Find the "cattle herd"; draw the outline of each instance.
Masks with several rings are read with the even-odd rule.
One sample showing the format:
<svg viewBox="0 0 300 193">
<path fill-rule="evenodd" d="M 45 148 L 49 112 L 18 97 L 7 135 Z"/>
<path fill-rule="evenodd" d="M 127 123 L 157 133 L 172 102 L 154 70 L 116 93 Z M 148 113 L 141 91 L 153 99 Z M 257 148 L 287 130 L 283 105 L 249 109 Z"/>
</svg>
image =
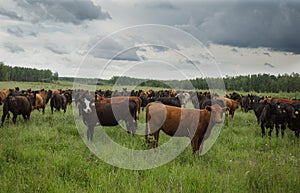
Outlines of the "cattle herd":
<svg viewBox="0 0 300 193">
<path fill-rule="evenodd" d="M 62 110 L 66 112 L 68 104 L 74 103 L 77 107 L 84 124 L 88 127 L 87 132 L 87 139 L 93 141 L 94 128 L 99 125 L 104 126 L 117 126 L 121 120 L 125 122 L 128 134 L 135 134 L 140 116 L 141 112 L 145 112 L 145 119 L 146 123 L 145 134 L 146 143 L 150 146 L 154 148 L 158 147 L 159 132 L 161 130 L 168 135 L 173 136 L 183 136 L 190 137 L 193 153 L 202 148 L 201 143 L 209 136 L 214 125 L 222 122 L 224 111 L 231 116 L 230 120 L 234 118 L 235 110 L 240 107 L 245 114 L 253 110 L 261 130 L 262 137 L 265 137 L 265 129 L 269 129 L 268 135 L 271 137 L 272 129 L 276 128 L 276 136 L 278 137 L 280 131 L 283 138 L 285 129 L 288 128 L 295 132 L 295 136 L 299 139 L 300 129 L 300 100 L 283 98 L 262 97 L 250 94 L 243 96 L 235 92 L 224 96 L 220 96 L 206 92 L 191 92 L 168 90 L 155 91 L 151 90 L 144 91 L 142 90 L 128 92 L 125 88 L 121 91 L 101 90 L 92 91 L 80 90 L 45 90 L 43 89 L 36 91 L 29 89 L 25 90 L 21 90 L 17 87 L 14 89 L 6 89 L 0 90 L 0 105 L 3 105 L 3 112 L 1 126 L 5 123 L 6 116 L 9 120 L 10 112 L 13 114 L 12 122 L 15 123 L 18 115 L 22 115 L 24 120 L 28 120 L 32 111 L 36 109 L 44 114 L 46 105 L 50 102 L 51 113 Z M 190 100 L 194 108 L 187 108 L 187 104 Z M 154 139 L 150 139 L 149 135 L 153 136 Z"/>
</svg>

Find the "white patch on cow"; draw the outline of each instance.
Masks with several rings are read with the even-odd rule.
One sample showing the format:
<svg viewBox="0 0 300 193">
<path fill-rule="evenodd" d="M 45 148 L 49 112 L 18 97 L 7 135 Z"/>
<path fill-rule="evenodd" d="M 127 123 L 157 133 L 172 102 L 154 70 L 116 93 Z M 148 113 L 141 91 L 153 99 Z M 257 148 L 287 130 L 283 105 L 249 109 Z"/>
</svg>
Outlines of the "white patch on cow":
<svg viewBox="0 0 300 193">
<path fill-rule="evenodd" d="M 90 106 L 90 101 L 85 98 L 84 97 L 84 101 L 82 102 L 84 102 L 86 107 L 82 110 L 86 113 L 91 113 L 92 111 L 91 107 Z"/>
</svg>

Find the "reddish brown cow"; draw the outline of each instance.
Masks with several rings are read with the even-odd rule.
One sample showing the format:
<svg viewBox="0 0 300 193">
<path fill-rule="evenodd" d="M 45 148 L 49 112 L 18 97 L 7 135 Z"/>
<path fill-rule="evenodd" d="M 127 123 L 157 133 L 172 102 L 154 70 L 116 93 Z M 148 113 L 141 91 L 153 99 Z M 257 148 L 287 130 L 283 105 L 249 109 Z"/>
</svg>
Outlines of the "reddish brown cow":
<svg viewBox="0 0 300 193">
<path fill-rule="evenodd" d="M 300 102 L 300 100 L 296 100 L 285 98 L 278 98 L 272 97 L 274 98 L 267 98 L 267 102 L 268 101 L 275 103 L 276 103 L 291 104 L 296 102 Z"/>
<path fill-rule="evenodd" d="M 164 131 L 168 135 L 172 136 L 185 137 L 189 137 L 191 141 L 192 148 L 194 153 L 199 150 L 202 141 L 209 137 L 211 131 L 215 123 L 221 123 L 223 114 L 225 110 L 218 105 L 207 106 L 205 110 L 180 108 L 172 106 L 165 105 L 158 103 L 153 102 L 148 104 L 146 108 L 146 121 L 145 138 L 147 143 L 151 143 L 155 149 L 158 145 L 159 134 L 160 130 Z M 150 130 L 150 135 L 154 135 L 154 141 L 150 142 L 148 138 L 148 126 Z"/>
<path fill-rule="evenodd" d="M 230 114 L 233 119 L 235 111 L 235 110 L 239 108 L 239 102 L 228 98 L 224 98 L 226 106 L 226 107 L 229 111 L 229 116 Z"/>
<path fill-rule="evenodd" d="M 133 101 L 137 104 L 136 109 L 136 113 L 137 111 L 136 119 L 134 120 L 139 120 L 140 110 L 142 102 L 142 101 L 139 97 L 133 96 L 118 96 L 110 98 L 106 98 L 102 96 L 98 95 L 96 95 L 96 102 L 102 102 L 106 103 L 117 102 L 125 101 L 126 100 Z"/>
<path fill-rule="evenodd" d="M 37 109 L 39 112 L 41 108 L 44 115 L 45 111 L 46 101 L 45 91 L 43 90 L 42 90 L 31 94 L 30 96 L 32 97 L 32 112 L 35 109 Z"/>
<path fill-rule="evenodd" d="M 10 90 L 8 89 L 3 89 L 1 90 L 0 91 L 0 104 L 1 106 L 3 101 L 4 102 L 10 93 Z"/>
</svg>

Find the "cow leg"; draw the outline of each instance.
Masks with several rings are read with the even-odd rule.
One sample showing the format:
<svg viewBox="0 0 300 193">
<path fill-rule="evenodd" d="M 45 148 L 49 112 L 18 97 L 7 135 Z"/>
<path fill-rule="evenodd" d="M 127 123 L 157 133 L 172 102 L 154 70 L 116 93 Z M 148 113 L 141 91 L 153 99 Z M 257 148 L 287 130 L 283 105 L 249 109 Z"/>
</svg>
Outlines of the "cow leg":
<svg viewBox="0 0 300 193">
<path fill-rule="evenodd" d="M 283 124 L 281 126 L 281 131 L 282 139 L 284 137 L 284 133 L 286 128 L 286 126 L 287 125 Z"/>
<path fill-rule="evenodd" d="M 153 148 L 157 148 L 158 146 L 159 134 L 159 130 L 155 131 L 152 135 L 154 136 L 154 141 Z"/>
<path fill-rule="evenodd" d="M 53 115 L 53 106 L 51 106 L 51 112 Z"/>
<path fill-rule="evenodd" d="M 276 132 L 276 137 L 278 137 L 279 133 L 279 128 L 280 130 L 279 125 L 276 124 L 275 126 Z"/>
<path fill-rule="evenodd" d="M 195 154 L 195 152 L 199 150 L 200 146 L 200 140 L 201 142 L 203 138 L 200 139 L 200 137 L 196 135 L 192 138 L 191 142 L 193 154 Z M 202 152 L 202 148 L 201 146 L 201 150 Z"/>
<path fill-rule="evenodd" d="M 273 127 L 271 126 L 269 126 L 269 131 L 268 134 L 270 138 L 272 133 Z"/>
<path fill-rule="evenodd" d="M 298 139 L 300 134 L 300 129 L 296 129 L 295 131 L 295 135 Z"/>
<path fill-rule="evenodd" d="M 87 137 L 89 141 L 93 141 L 94 127 L 92 126 L 88 126 L 87 135 Z"/>
<path fill-rule="evenodd" d="M 2 119 L 1 126 L 2 128 L 6 115 L 7 117 L 8 112 L 4 111 L 3 112 Z"/>
<path fill-rule="evenodd" d="M 13 114 L 13 116 L 12 120 L 14 124 L 16 124 L 17 114 Z"/>
<path fill-rule="evenodd" d="M 261 123 L 261 127 L 262 137 L 266 136 L 265 135 L 265 129 L 263 123 Z"/>
<path fill-rule="evenodd" d="M 45 111 L 45 106 L 43 106 L 42 108 L 42 112 L 44 115 Z"/>
</svg>

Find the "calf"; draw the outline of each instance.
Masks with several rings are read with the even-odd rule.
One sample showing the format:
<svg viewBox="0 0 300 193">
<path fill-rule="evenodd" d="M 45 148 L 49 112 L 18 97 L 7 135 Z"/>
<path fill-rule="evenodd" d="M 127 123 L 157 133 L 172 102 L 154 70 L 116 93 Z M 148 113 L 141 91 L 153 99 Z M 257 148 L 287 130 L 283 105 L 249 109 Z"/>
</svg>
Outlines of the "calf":
<svg viewBox="0 0 300 193">
<path fill-rule="evenodd" d="M 222 123 L 223 112 L 226 110 L 218 105 L 213 105 L 210 107 L 208 106 L 205 110 L 191 109 L 181 108 L 165 105 L 158 103 L 149 103 L 146 108 L 146 121 L 145 138 L 147 143 L 150 143 L 148 136 L 149 128 L 150 130 L 150 134 L 154 136 L 154 142 L 151 143 L 155 149 L 158 145 L 159 134 L 160 130 L 164 131 L 168 135 L 172 136 L 185 137 L 189 137 L 191 141 L 192 148 L 194 153 L 199 150 L 202 141 L 208 138 L 213 127 L 216 123 Z"/>
<path fill-rule="evenodd" d="M 27 97 L 23 96 L 8 96 L 4 104 L 3 109 L 2 121 L 1 126 L 3 126 L 4 121 L 10 110 L 11 113 L 12 111 L 13 117 L 13 119 L 12 120 L 15 125 L 16 121 L 18 115 L 22 115 L 24 119 L 24 120 L 28 120 L 30 117 L 31 112 L 32 108 L 30 101 Z"/>
</svg>

